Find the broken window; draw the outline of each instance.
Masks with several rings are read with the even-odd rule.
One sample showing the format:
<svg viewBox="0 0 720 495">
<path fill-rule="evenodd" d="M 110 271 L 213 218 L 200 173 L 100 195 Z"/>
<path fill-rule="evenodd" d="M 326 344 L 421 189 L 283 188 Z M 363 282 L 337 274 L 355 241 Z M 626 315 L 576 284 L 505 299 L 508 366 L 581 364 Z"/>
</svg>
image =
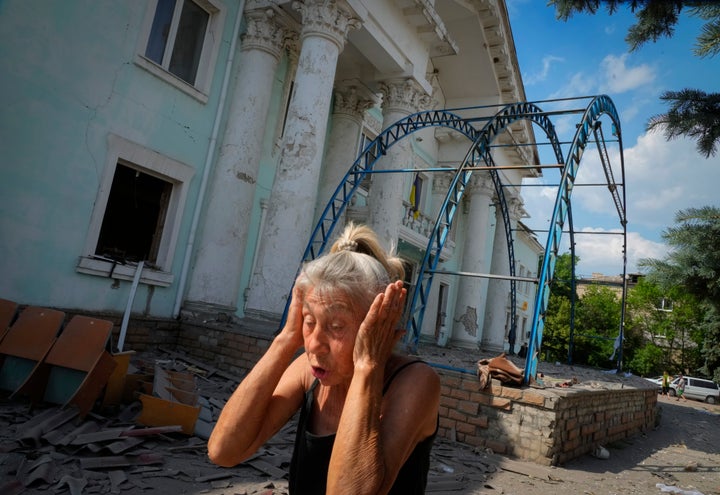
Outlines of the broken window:
<svg viewBox="0 0 720 495">
<path fill-rule="evenodd" d="M 123 280 L 132 280 L 137 262 L 144 261 L 147 269 L 143 271 L 143 283 L 168 287 L 174 278 L 170 271 L 177 244 L 177 239 L 186 201 L 188 185 L 194 174 L 192 167 L 111 133 L 108 139 L 108 150 L 96 200 L 94 204 L 84 248 L 77 267 L 78 272 Z"/>
<path fill-rule="evenodd" d="M 161 239 L 172 188 L 172 183 L 118 162 L 116 168 L 95 254 L 115 260 L 128 261 L 148 261 L 154 264 L 157 260 L 159 241 Z"/>
</svg>

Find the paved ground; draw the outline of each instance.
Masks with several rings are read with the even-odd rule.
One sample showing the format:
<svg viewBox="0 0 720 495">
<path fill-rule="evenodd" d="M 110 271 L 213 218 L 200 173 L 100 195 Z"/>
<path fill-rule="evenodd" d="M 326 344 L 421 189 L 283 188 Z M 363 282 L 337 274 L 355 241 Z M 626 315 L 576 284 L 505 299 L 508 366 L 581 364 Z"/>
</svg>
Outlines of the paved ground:
<svg viewBox="0 0 720 495">
<path fill-rule="evenodd" d="M 21 401 L 0 401 L 0 494 L 113 493 L 150 493 L 160 495 L 198 494 L 225 495 L 279 495 L 287 493 L 286 469 L 290 459 L 294 425 L 290 424 L 270 441 L 258 455 L 243 465 L 230 469 L 217 468 L 207 460 L 204 440 L 175 433 L 158 433 L 137 439 L 135 444 L 115 441 L 71 442 L 67 440 L 81 428 L 91 427 L 101 433 L 135 427 L 128 410 L 87 417 L 83 423 L 72 418 L 47 430 L 44 434 L 32 433 L 42 414 L 48 417 L 62 414 L 56 407 L 31 411 Z M 674 493 L 684 495 L 720 495 L 720 406 L 659 397 L 660 426 L 646 434 L 609 446 L 610 459 L 598 459 L 589 455 L 575 460 L 562 467 L 548 467 L 509 459 L 438 438 L 432 453 L 428 493 L 483 495 L 508 494 L 597 495 Z M 589 378 L 593 371 L 552 367 L 544 368 L 559 379 L 564 374 Z M 460 351 L 459 356 L 445 355 L 451 365 L 470 369 L 473 360 Z M 215 393 L 228 394 L 233 384 L 221 379 Z"/>
</svg>

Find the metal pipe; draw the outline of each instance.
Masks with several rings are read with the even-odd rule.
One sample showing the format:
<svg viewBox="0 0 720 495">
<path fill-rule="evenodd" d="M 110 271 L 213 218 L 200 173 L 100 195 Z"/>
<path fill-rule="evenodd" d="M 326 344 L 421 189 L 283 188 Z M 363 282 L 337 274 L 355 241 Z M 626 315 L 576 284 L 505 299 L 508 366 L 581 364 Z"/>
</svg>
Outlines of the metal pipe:
<svg viewBox="0 0 720 495">
<path fill-rule="evenodd" d="M 538 282 L 538 278 L 521 277 L 517 276 L 501 275 L 457 271 L 439 270 L 426 270 L 427 274 L 428 273 L 464 276 L 505 280 L 512 280 L 529 282 L 534 283 Z"/>
<path fill-rule="evenodd" d="M 129 320 L 134 300 L 141 276 L 144 265 L 144 261 L 140 261 L 137 266 L 131 287 L 125 311 L 122 320 L 118 342 L 118 352 L 122 352 L 126 335 Z"/>
</svg>

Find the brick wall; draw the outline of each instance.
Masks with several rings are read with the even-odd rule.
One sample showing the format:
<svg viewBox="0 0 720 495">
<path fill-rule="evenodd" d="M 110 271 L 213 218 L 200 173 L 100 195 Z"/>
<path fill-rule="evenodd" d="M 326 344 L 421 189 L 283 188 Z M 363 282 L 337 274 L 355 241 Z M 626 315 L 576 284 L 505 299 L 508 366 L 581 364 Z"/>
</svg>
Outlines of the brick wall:
<svg viewBox="0 0 720 495">
<path fill-rule="evenodd" d="M 488 448 L 497 453 L 546 465 L 558 465 L 592 451 L 595 447 L 633 436 L 654 426 L 657 400 L 655 388 L 632 388 L 616 383 L 612 389 L 589 389 L 581 387 L 557 388 L 506 387 L 494 379 L 488 389 L 479 391 L 477 376 L 438 367 L 437 371 L 441 378 L 440 428 L 439 435 L 473 446 Z M 127 335 L 125 349 L 145 350 L 155 346 L 167 346 L 210 364 L 234 376 L 241 377 L 252 367 L 269 346 L 272 337 L 267 333 L 223 327 L 215 328 L 200 324 L 134 319 Z"/>
<path fill-rule="evenodd" d="M 255 364 L 268 348 L 271 342 L 271 337 L 266 334 L 243 331 L 210 328 L 203 326 L 183 323 L 177 344 L 179 348 L 196 358 L 213 365 L 233 375 L 241 377 Z"/>
<path fill-rule="evenodd" d="M 548 465 L 558 465 L 592 451 L 595 447 L 633 436 L 654 426 L 656 410 L 657 394 L 656 389 L 625 387 L 621 384 L 609 384 L 613 389 L 587 389 L 582 387 L 537 389 L 529 387 L 506 387 L 495 379 L 487 390 L 479 391 L 477 378 L 473 375 L 440 369 L 441 383 L 440 435 L 469 445 L 491 449 L 497 453 Z"/>
</svg>

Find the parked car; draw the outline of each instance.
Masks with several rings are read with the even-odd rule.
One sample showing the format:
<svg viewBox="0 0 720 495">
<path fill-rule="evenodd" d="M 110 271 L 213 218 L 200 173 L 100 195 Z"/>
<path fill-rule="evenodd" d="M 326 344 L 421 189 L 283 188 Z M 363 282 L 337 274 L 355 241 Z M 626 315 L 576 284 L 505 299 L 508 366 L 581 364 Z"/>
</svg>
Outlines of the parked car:
<svg viewBox="0 0 720 495">
<path fill-rule="evenodd" d="M 662 393 L 662 381 L 663 377 L 662 376 L 658 376 L 656 377 L 645 377 L 644 379 L 649 381 L 657 385 L 658 389 L 658 393 Z"/>
<path fill-rule="evenodd" d="M 720 402 L 720 386 L 716 383 L 710 380 L 700 378 L 685 376 L 686 383 L 684 395 L 688 398 L 704 401 L 711 404 L 715 404 Z M 670 396 L 677 396 L 677 385 L 679 381 L 679 377 L 675 377 L 670 384 Z"/>
</svg>

